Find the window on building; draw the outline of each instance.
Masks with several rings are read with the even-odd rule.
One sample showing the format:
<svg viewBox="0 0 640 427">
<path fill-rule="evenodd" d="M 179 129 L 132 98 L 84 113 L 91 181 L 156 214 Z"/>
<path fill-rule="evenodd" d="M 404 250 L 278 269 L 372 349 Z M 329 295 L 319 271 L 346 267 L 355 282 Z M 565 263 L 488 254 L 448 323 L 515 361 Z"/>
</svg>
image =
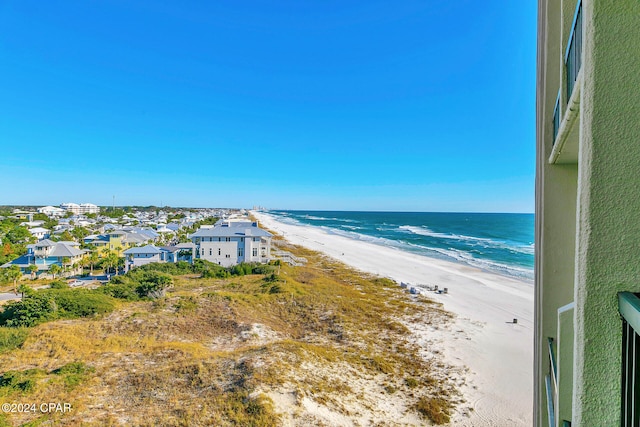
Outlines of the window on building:
<svg viewBox="0 0 640 427">
<path fill-rule="evenodd" d="M 252 254 L 254 257 L 257 256 L 258 252 L 258 249 L 257 248 L 253 248 L 252 253 Z"/>
<path fill-rule="evenodd" d="M 221 250 L 219 247 L 218 252 L 219 257 L 221 254 Z"/>
<path fill-rule="evenodd" d="M 253 240 L 254 242 L 258 242 L 260 239 L 258 237 L 254 237 Z"/>
<path fill-rule="evenodd" d="M 230 237 L 226 237 L 225 240 L 226 242 L 230 242 L 231 240 L 231 238 Z"/>
<path fill-rule="evenodd" d="M 242 236 L 240 239 L 241 242 L 244 242 L 244 238 Z"/>
<path fill-rule="evenodd" d="M 201 255 L 204 255 L 204 248 L 202 248 L 201 251 Z"/>
<path fill-rule="evenodd" d="M 230 258 L 230 254 L 228 254 L 227 253 L 226 258 Z"/>
<path fill-rule="evenodd" d="M 238 257 L 243 257 L 243 248 L 239 248 L 238 251 Z"/>
<path fill-rule="evenodd" d="M 209 252 L 210 257 L 212 254 L 212 250 L 210 247 Z"/>
</svg>

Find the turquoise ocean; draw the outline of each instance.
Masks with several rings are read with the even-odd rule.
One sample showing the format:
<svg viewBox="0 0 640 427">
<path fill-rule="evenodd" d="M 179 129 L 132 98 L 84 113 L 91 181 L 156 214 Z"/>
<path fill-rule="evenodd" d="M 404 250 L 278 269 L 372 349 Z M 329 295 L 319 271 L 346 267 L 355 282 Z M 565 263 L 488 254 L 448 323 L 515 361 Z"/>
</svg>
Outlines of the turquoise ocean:
<svg viewBox="0 0 640 427">
<path fill-rule="evenodd" d="M 534 214 L 492 213 L 378 212 L 269 210 L 268 214 L 285 223 L 318 227 L 329 233 L 343 236 L 380 245 L 393 247 L 403 251 L 426 256 L 465 264 L 499 274 L 515 277 L 529 281 L 533 279 L 534 251 Z"/>
</svg>

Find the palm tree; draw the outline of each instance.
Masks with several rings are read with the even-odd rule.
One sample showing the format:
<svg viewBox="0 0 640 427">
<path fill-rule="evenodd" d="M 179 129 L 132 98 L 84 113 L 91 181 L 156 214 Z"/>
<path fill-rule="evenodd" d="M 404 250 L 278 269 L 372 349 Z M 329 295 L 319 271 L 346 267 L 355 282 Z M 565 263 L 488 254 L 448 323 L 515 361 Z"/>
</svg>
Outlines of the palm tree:
<svg viewBox="0 0 640 427">
<path fill-rule="evenodd" d="M 38 270 L 38 266 L 34 264 L 31 264 L 27 269 L 28 271 L 31 275 L 32 280 L 36 279 L 35 278 L 35 276 Z"/>
<path fill-rule="evenodd" d="M 92 251 L 88 257 L 86 259 L 88 260 L 90 267 L 90 275 L 93 275 L 93 271 L 94 265 L 98 262 L 99 258 L 99 256 L 97 252 L 96 251 Z"/>
<path fill-rule="evenodd" d="M 72 265 L 71 258 L 69 257 L 63 257 L 61 261 L 62 267 L 63 267 L 63 271 L 67 272 L 70 271 Z"/>
<path fill-rule="evenodd" d="M 16 291 L 21 293 L 21 299 L 24 299 L 24 295 L 33 293 L 33 289 L 27 285 L 23 284 L 21 284 L 21 285 L 17 287 Z"/>
<path fill-rule="evenodd" d="M 50 274 L 52 274 L 53 278 L 54 280 L 56 276 L 56 275 L 62 271 L 62 269 L 59 265 L 55 264 L 51 264 L 53 265 L 50 265 L 49 270 Z"/>
<path fill-rule="evenodd" d="M 18 280 L 22 277 L 22 273 L 19 266 L 15 265 L 12 265 L 12 266 L 8 268 L 7 275 L 7 277 L 13 281 L 15 291 L 17 294 L 17 284 Z"/>
<path fill-rule="evenodd" d="M 106 256 L 104 260 L 104 263 L 109 269 L 114 268 L 115 270 L 116 275 L 117 273 L 117 269 L 119 257 L 114 253 L 108 253 L 110 254 Z"/>
</svg>

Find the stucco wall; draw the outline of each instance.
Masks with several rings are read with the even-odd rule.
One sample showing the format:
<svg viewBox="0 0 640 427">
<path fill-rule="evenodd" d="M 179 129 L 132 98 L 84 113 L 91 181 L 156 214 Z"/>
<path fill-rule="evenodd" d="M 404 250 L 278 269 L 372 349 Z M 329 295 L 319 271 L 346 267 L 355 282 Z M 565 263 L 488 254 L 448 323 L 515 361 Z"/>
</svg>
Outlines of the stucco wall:
<svg viewBox="0 0 640 427">
<path fill-rule="evenodd" d="M 574 385 L 574 425 L 614 426 L 620 424 L 621 340 L 621 323 L 617 307 L 617 292 L 626 290 L 640 291 L 640 98 L 640 3 L 636 0 L 584 0 L 583 5 L 585 22 L 583 71 L 584 77 L 581 107 L 581 134 L 579 162 L 578 252 L 576 256 L 576 326 Z"/>
</svg>

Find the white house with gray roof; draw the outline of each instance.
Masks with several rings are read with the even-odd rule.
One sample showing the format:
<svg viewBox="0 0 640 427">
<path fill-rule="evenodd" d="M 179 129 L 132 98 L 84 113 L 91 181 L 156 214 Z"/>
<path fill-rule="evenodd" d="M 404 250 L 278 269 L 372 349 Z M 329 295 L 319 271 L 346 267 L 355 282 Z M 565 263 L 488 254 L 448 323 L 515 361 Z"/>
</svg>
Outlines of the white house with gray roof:
<svg viewBox="0 0 640 427">
<path fill-rule="evenodd" d="M 271 242 L 272 234 L 258 227 L 258 223 L 249 221 L 234 221 L 222 220 L 212 227 L 203 227 L 190 236 L 196 247 L 196 258 L 206 260 L 227 267 L 243 262 L 269 262 L 271 255 Z"/>
<path fill-rule="evenodd" d="M 161 255 L 164 253 L 159 249 L 152 245 L 147 245 L 142 247 L 135 247 L 125 250 L 123 253 L 125 257 L 125 270 L 128 271 L 132 268 L 155 262 L 162 262 Z"/>
</svg>

